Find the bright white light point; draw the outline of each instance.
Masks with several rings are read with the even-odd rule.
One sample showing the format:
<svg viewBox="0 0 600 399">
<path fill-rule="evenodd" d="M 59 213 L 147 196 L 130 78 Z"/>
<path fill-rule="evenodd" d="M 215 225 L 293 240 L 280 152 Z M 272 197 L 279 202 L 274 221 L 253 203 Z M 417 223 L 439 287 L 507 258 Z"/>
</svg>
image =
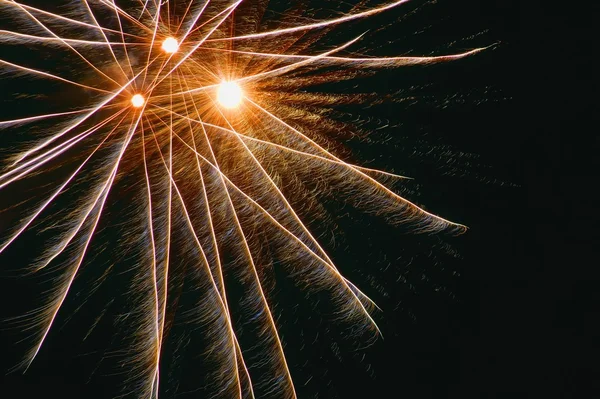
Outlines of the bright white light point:
<svg viewBox="0 0 600 399">
<path fill-rule="evenodd" d="M 237 107 L 241 103 L 243 95 L 242 91 L 240 87 L 237 83 L 224 81 L 219 85 L 217 94 L 217 98 L 220 104 L 224 107 L 229 109 Z"/>
<path fill-rule="evenodd" d="M 179 49 L 179 45 L 178 41 L 174 38 L 172 37 L 168 37 L 163 41 L 162 45 L 162 49 L 167 53 L 171 54 L 175 53 Z"/>
<path fill-rule="evenodd" d="M 144 97 L 140 94 L 135 94 L 131 99 L 131 101 L 132 105 L 136 108 L 138 108 L 144 105 L 145 101 Z"/>
</svg>

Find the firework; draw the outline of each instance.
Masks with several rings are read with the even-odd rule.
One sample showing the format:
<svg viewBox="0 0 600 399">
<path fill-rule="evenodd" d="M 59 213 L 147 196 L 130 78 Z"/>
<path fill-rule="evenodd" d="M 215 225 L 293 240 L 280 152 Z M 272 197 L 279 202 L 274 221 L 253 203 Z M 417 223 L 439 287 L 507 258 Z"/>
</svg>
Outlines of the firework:
<svg viewBox="0 0 600 399">
<path fill-rule="evenodd" d="M 0 30 L 0 44 L 19 47 L 25 54 L 1 53 L 0 69 L 5 76 L 27 81 L 34 94 L 39 86 L 38 105 L 17 118 L 0 122 L 4 134 L 16 134 L 9 142 L 12 153 L 1 160 L 0 188 L 7 199 L 0 236 L 0 252 L 32 236 L 43 244 L 28 252 L 22 264 L 31 273 L 46 273 L 52 277 L 39 308 L 22 320 L 32 347 L 21 366 L 28 368 L 40 351 L 78 276 L 86 269 L 106 268 L 102 276 L 123 264 L 134 265 L 128 290 L 134 327 L 128 339 L 128 389 L 138 397 L 158 397 L 167 341 L 176 317 L 192 331 L 201 328 L 209 349 L 203 352 L 205 378 L 222 397 L 297 397 L 270 297 L 273 269 L 281 270 L 309 293 L 331 303 L 346 322 L 379 332 L 371 316 L 375 303 L 341 274 L 305 222 L 327 213 L 318 198 L 333 196 L 395 224 L 408 224 L 418 232 L 463 231 L 464 227 L 428 213 L 395 193 L 387 183 L 401 181 L 404 177 L 346 162 L 340 139 L 356 130 L 335 118 L 334 106 L 372 101 L 371 94 L 334 94 L 313 89 L 321 84 L 364 77 L 379 69 L 448 61 L 468 56 L 478 51 L 432 57 L 371 57 L 355 54 L 365 32 L 332 47 L 328 35 L 350 23 L 402 6 L 406 0 L 369 7 L 364 1 L 331 19 L 319 19 L 302 6 L 290 7 L 281 20 L 265 19 L 266 2 L 234 1 L 158 1 L 116 2 L 107 0 L 83 1 L 43 8 L 14 1 L 1 1 L 0 10 L 7 28 Z M 116 218 L 124 226 L 105 223 Z M 184 290 L 190 298 L 181 302 Z M 27 141 L 18 137 L 26 130 Z"/>
</svg>

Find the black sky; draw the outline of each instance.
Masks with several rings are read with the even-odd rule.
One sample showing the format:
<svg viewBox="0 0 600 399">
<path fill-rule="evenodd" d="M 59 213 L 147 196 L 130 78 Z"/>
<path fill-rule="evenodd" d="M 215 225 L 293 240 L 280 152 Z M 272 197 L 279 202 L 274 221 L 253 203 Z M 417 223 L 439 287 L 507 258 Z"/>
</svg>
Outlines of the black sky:
<svg viewBox="0 0 600 399">
<path fill-rule="evenodd" d="M 400 112 L 404 123 L 395 146 L 356 146 L 366 160 L 379 153 L 381 165 L 404 171 L 418 181 L 420 194 L 414 199 L 437 213 L 467 225 L 471 229 L 462 237 L 416 238 L 364 217 L 353 215 L 339 221 L 349 226 L 332 256 L 357 286 L 380 287 L 389 295 L 373 298 L 385 311 L 377 317 L 386 338 L 358 352 L 342 347 L 342 362 L 318 344 L 298 354 L 307 357 L 319 382 L 300 389 L 304 398 L 411 398 L 580 397 L 591 388 L 593 370 L 582 355 L 598 345 L 591 340 L 598 313 L 593 280 L 572 271 L 583 263 L 595 263 L 587 257 L 596 252 L 595 243 L 577 220 L 595 221 L 593 199 L 576 208 L 573 197 L 579 194 L 578 188 L 595 184 L 597 171 L 575 155 L 569 132 L 586 128 L 569 114 L 573 106 L 568 99 L 534 83 L 535 78 L 553 79 L 552 72 L 523 66 L 519 47 L 522 22 L 516 1 L 444 0 L 424 7 L 410 22 L 415 29 L 398 30 L 410 41 L 385 48 L 388 53 L 423 49 L 435 42 L 439 51 L 452 42 L 461 40 L 465 48 L 497 43 L 496 47 L 474 58 L 423 70 L 395 71 L 376 78 L 379 85 L 386 85 L 389 79 L 416 86 L 431 83 L 428 88 L 415 91 L 418 101 L 376 109 L 375 117 L 386 119 Z M 9 398 L 59 397 L 64 398 L 104 398 L 101 381 L 86 385 L 84 358 L 71 352 L 60 353 L 78 336 L 71 332 L 60 343 L 47 342 L 49 356 L 41 356 L 29 374 L 8 374 L 0 385 Z M 539 96 L 556 95 L 555 107 L 542 112 L 521 98 L 523 74 L 531 74 L 531 84 Z M 10 284 L 1 284 L 6 307 L 19 293 L 10 291 Z M 14 358 L 11 344 L 3 339 L 0 350 Z M 523 114 L 544 114 L 545 118 L 531 124 Z M 448 255 L 447 243 L 460 255 L 458 259 Z M 576 68 L 566 71 L 577 82 Z M 334 334 L 329 326 L 323 328 L 323 335 Z M 477 154 L 470 161 L 459 153 Z M 427 29 L 416 35 L 419 23 Z M 310 367 L 297 373 L 309 376 Z M 596 141 L 584 151 L 591 153 Z"/>
</svg>

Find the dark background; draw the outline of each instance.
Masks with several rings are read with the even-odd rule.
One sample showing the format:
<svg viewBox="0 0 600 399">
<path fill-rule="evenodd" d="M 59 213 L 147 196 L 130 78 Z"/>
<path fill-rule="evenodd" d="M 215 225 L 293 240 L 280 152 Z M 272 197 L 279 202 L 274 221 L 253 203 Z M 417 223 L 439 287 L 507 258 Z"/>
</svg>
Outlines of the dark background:
<svg viewBox="0 0 600 399">
<path fill-rule="evenodd" d="M 349 226 L 337 247 L 331 249 L 332 256 L 351 279 L 366 290 L 385 311 L 377 317 L 385 338 L 338 361 L 323 347 L 302 354 L 314 364 L 314 376 L 328 369 L 328 373 L 301 392 L 300 397 L 380 398 L 548 397 L 596 397 L 598 368 L 590 361 L 598 345 L 593 339 L 598 316 L 597 282 L 581 271 L 594 267 L 597 251 L 591 232 L 598 218 L 593 212 L 596 202 L 587 190 L 597 179 L 597 141 L 575 140 L 575 132 L 589 131 L 581 119 L 594 105 L 578 106 L 562 91 L 582 84 L 579 66 L 574 62 L 560 72 L 570 83 L 559 80 L 552 56 L 568 48 L 567 41 L 553 41 L 554 54 L 546 51 L 548 44 L 543 40 L 529 44 L 527 52 L 521 53 L 521 36 L 532 24 L 523 21 L 516 1 L 440 1 L 422 8 L 403 30 L 407 43 L 398 42 L 385 49 L 388 54 L 428 48 L 428 43 L 437 43 L 436 51 L 446 48 L 461 50 L 496 43 L 494 48 L 473 58 L 427 69 L 409 71 L 396 86 L 433 84 L 415 91 L 416 101 L 375 111 L 383 119 L 402 115 L 401 135 L 387 148 L 357 146 L 366 159 L 373 152 L 382 153 L 381 164 L 418 179 L 418 195 L 413 199 L 435 212 L 470 227 L 463 237 L 413 238 L 367 218 L 357 220 L 360 228 L 341 218 Z M 78 357 L 67 353 L 63 356 L 43 356 L 25 376 L 15 372 L 4 377 L 1 391 L 10 393 L 6 397 L 32 398 L 41 396 L 69 398 L 103 397 L 101 385 L 83 386 Z M 547 25 L 557 29 L 561 10 L 546 8 L 543 13 Z M 544 69 L 528 62 L 536 56 L 547 61 Z M 47 352 L 69 345 L 48 341 Z M 386 85 L 391 76 L 383 74 L 378 84 Z M 2 351 L 11 352 L 10 343 L 2 342 Z M 451 257 L 447 244 L 460 255 Z M 9 290 L 3 298 L 17 298 Z M 471 159 L 460 153 L 477 154 Z"/>
</svg>

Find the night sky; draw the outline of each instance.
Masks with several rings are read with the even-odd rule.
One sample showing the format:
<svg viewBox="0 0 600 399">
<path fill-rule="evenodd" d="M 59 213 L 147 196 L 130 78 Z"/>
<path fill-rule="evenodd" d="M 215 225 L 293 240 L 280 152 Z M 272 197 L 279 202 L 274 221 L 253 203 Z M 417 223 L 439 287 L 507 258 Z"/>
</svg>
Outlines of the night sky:
<svg viewBox="0 0 600 399">
<path fill-rule="evenodd" d="M 364 111 L 375 118 L 402 122 L 390 141 L 374 132 L 373 143 L 347 142 L 358 160 L 371 160 L 370 166 L 396 170 L 414 178 L 411 200 L 444 217 L 469 226 L 468 232 L 460 237 L 415 235 L 331 202 L 328 206 L 341 228 L 336 244 L 326 248 L 343 273 L 371 296 L 384 311 L 375 315 L 385 337 L 366 348 L 360 348 L 360 338 L 348 337 L 330 321 L 310 326 L 320 338 L 302 348 L 292 337 L 298 320 L 311 308 L 283 312 L 281 334 L 289 337 L 288 350 L 300 398 L 405 398 L 580 397 L 591 388 L 593 369 L 582 358 L 593 346 L 591 329 L 597 324 L 599 295 L 593 296 L 594 281 L 572 271 L 581 264 L 592 265 L 590 251 L 597 253 L 593 240 L 575 220 L 587 219 L 581 224 L 592 225 L 598 217 L 587 213 L 595 206 L 591 196 L 584 207 L 575 208 L 573 187 L 586 186 L 597 179 L 598 156 L 591 156 L 596 167 L 580 167 L 567 135 L 579 126 L 568 116 L 569 100 L 561 98 L 546 112 L 549 119 L 527 124 L 517 110 L 537 115 L 537 108 L 520 100 L 522 74 L 535 74 L 550 78 L 552 72 L 523 67 L 517 50 L 521 23 L 516 1 L 441 0 L 433 4 L 418 0 L 422 7 L 393 35 L 395 42 L 378 50 L 386 55 L 461 50 L 497 44 L 479 55 L 449 64 L 385 71 L 370 80 L 374 87 L 391 86 L 413 98 Z M 78 343 L 88 326 L 78 327 L 76 318 L 63 329 L 59 325 L 28 373 L 7 374 L 0 385 L 7 398 L 106 398 L 104 386 L 119 382 L 115 376 L 89 378 L 94 365 Z M 7 370 L 19 356 L 10 331 L 0 330 L 0 364 Z M 22 292 L 8 277 L 2 279 L 0 298 L 5 309 L 17 301 L 26 302 Z M 305 298 L 291 289 L 281 296 L 279 304 L 283 309 Z M 0 77 L 0 100 L 3 105 L 2 120 L 10 108 L 10 93 Z M 183 372 L 201 374 L 201 365 Z"/>
</svg>

